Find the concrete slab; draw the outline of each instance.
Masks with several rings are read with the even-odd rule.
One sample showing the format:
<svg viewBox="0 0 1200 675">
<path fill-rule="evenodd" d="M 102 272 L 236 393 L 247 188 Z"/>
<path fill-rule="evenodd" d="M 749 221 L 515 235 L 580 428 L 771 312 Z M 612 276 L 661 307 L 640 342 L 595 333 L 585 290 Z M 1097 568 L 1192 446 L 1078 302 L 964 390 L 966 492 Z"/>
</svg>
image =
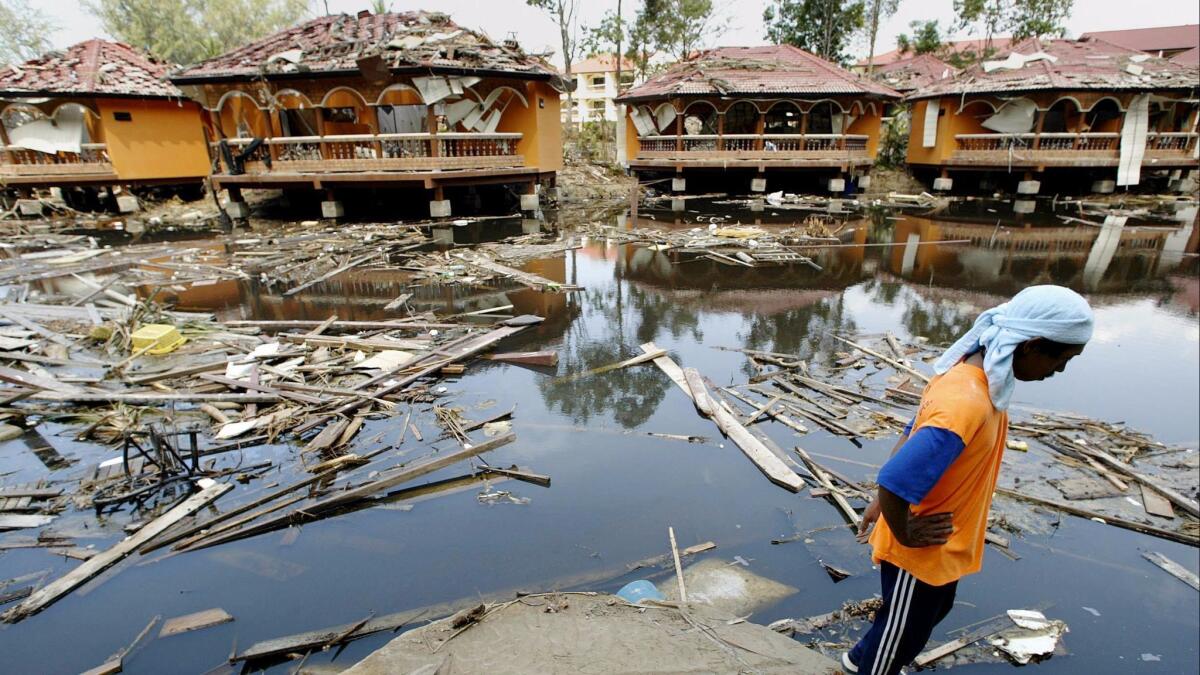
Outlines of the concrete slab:
<svg viewBox="0 0 1200 675">
<path fill-rule="evenodd" d="M 128 194 L 123 194 L 116 197 L 117 208 L 120 213 L 130 213 L 138 211 L 140 207 L 139 202 L 136 196 Z"/>
<path fill-rule="evenodd" d="M 20 216 L 41 216 L 44 211 L 44 206 L 39 200 L 33 199 L 18 199 L 16 203 L 17 211 Z"/>
</svg>

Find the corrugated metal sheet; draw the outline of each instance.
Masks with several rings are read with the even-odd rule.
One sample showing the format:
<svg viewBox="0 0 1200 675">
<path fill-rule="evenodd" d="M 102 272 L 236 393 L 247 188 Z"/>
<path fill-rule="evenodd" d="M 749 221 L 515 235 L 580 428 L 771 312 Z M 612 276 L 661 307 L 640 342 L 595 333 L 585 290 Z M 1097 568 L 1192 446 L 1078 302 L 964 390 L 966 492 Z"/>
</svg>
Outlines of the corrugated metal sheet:
<svg viewBox="0 0 1200 675">
<path fill-rule="evenodd" d="M 1052 56 L 1055 60 L 1036 60 L 1014 69 L 998 69 L 988 73 L 981 63 L 966 69 L 953 79 L 938 82 L 918 90 L 908 97 L 913 100 L 938 96 L 1047 90 L 1098 90 L 1109 91 L 1188 90 L 1200 87 L 1200 69 L 1149 55 L 1097 39 L 1029 39 L 1015 45 L 1009 50 L 996 55 L 993 60 L 1002 60 L 1010 53 L 1029 55 L 1040 51 Z"/>
<path fill-rule="evenodd" d="M 868 94 L 884 97 L 898 97 L 897 91 L 866 79 L 796 47 L 785 45 L 756 47 L 722 47 L 706 51 L 689 60 L 682 62 L 624 94 L 618 101 L 627 101 L 683 95 L 798 95 Z"/>
<path fill-rule="evenodd" d="M 23 64 L 0 67 L 0 94 L 35 94 L 108 95 L 151 97 L 182 97 L 181 92 L 164 78 L 169 66 L 158 62 L 127 45 L 93 38 L 63 50 L 53 51 Z"/>
</svg>

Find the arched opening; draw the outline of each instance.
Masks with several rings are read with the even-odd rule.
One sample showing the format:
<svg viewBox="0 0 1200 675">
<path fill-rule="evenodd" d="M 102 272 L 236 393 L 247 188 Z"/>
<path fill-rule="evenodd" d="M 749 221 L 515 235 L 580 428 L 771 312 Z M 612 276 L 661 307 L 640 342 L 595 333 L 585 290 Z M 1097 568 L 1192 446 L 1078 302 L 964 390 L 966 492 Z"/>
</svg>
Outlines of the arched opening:
<svg viewBox="0 0 1200 675">
<path fill-rule="evenodd" d="M 1043 114 L 1043 119 L 1041 129 L 1041 133 L 1065 133 L 1072 132 L 1077 129 L 1080 115 L 1080 110 L 1076 100 L 1069 98 L 1062 98 L 1057 101 L 1047 110 Z"/>
<path fill-rule="evenodd" d="M 338 87 L 329 91 L 322 100 L 320 110 L 322 131 L 324 135 L 350 135 L 374 133 L 375 120 L 368 113 L 369 107 L 365 99 L 355 90 L 345 87 Z"/>
<path fill-rule="evenodd" d="M 757 133 L 760 114 L 756 107 L 748 101 L 740 101 L 729 107 L 724 114 L 724 124 L 723 131 L 724 135 L 752 135 Z"/>
<path fill-rule="evenodd" d="M 102 148 L 88 147 L 92 143 L 101 142 L 99 122 L 96 113 L 82 104 L 74 103 L 64 103 L 55 108 L 48 116 L 45 110 L 32 105 L 18 103 L 6 107 L 0 114 L 0 119 L 13 161 L 20 163 L 67 163 L 108 161 Z"/>
<path fill-rule="evenodd" d="M 429 133 L 428 110 L 416 89 L 402 84 L 393 84 L 381 92 L 374 106 L 377 126 L 380 134 Z"/>
<path fill-rule="evenodd" d="M 686 108 L 683 115 L 683 135 L 689 136 L 706 135 L 715 135 L 717 131 L 717 110 L 712 104 L 705 101 L 695 101 Z"/>
<path fill-rule="evenodd" d="M 809 134 L 834 134 L 834 114 L 840 114 L 840 110 L 835 109 L 833 103 L 829 101 L 823 101 L 816 104 L 809 110 L 806 131 Z"/>
<path fill-rule="evenodd" d="M 261 138 L 269 136 L 270 126 L 268 117 L 249 94 L 235 90 L 225 93 L 218 102 L 213 116 L 216 130 L 220 138 Z"/>
<path fill-rule="evenodd" d="M 285 90 L 276 94 L 275 99 L 278 111 L 280 135 L 284 137 L 302 137 L 319 135 L 318 110 L 306 96 L 294 90 Z"/>
<path fill-rule="evenodd" d="M 655 108 L 653 112 L 653 118 L 656 129 L 661 133 L 669 134 L 673 132 L 675 120 L 678 115 L 674 107 L 671 103 L 665 102 Z"/>
<path fill-rule="evenodd" d="M 802 112 L 797 105 L 790 101 L 778 101 L 766 113 L 764 130 L 766 134 L 797 134 L 801 133 Z"/>
<path fill-rule="evenodd" d="M 1097 133 L 1119 132 L 1119 126 L 1122 113 L 1117 102 L 1110 98 L 1104 98 L 1095 104 L 1084 116 L 1084 127 L 1081 131 Z"/>
</svg>

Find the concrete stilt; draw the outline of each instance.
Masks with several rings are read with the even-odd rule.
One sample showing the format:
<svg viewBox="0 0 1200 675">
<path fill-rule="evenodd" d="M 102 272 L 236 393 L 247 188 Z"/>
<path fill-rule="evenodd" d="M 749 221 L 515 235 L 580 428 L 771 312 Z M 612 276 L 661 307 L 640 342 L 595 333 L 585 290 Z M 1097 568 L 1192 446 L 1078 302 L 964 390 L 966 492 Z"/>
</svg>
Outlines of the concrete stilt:
<svg viewBox="0 0 1200 675">
<path fill-rule="evenodd" d="M 345 214 L 344 205 L 339 201 L 322 201 L 321 206 L 322 218 L 334 219 L 343 217 Z"/>
<path fill-rule="evenodd" d="M 933 190 L 938 191 L 950 191 L 953 186 L 953 179 L 948 177 L 939 177 L 934 179 L 933 184 Z"/>
<path fill-rule="evenodd" d="M 437 244 L 452 245 L 454 242 L 454 230 L 450 227 L 436 227 L 431 230 L 433 241 Z"/>
<path fill-rule="evenodd" d="M 673 211 L 680 212 L 685 210 L 686 200 L 676 198 L 671 200 L 671 210 Z"/>
<path fill-rule="evenodd" d="M 136 196 L 127 193 L 117 196 L 116 201 L 117 209 L 119 213 L 131 213 L 139 210 L 139 202 Z"/>
<path fill-rule="evenodd" d="M 1026 214 L 1033 213 L 1036 209 L 1036 200 L 1014 200 L 1013 205 L 1013 212 L 1019 214 Z"/>
<path fill-rule="evenodd" d="M 43 204 L 38 199 L 18 199 L 16 203 L 17 211 L 22 216 L 42 216 L 44 209 Z"/>
<path fill-rule="evenodd" d="M 870 188 L 871 184 L 871 177 L 868 173 L 858 178 L 858 188 L 861 190 L 865 190 Z"/>
<path fill-rule="evenodd" d="M 761 177 L 756 177 L 751 180 L 750 190 L 753 192 L 766 192 L 767 184 L 766 177 Z"/>
<path fill-rule="evenodd" d="M 1017 194 L 1030 195 L 1035 195 L 1039 193 L 1040 189 L 1040 181 L 1034 180 L 1023 180 L 1018 183 L 1017 190 Z"/>
<path fill-rule="evenodd" d="M 540 205 L 539 195 L 535 192 L 520 195 L 520 209 L 523 211 L 536 211 L 539 209 Z"/>
<path fill-rule="evenodd" d="M 430 203 L 430 216 L 435 218 L 442 217 L 449 217 L 451 214 L 451 203 L 449 199 L 431 200 Z"/>
<path fill-rule="evenodd" d="M 677 176 L 672 179 L 672 186 L 671 188 L 673 192 L 681 192 L 686 191 L 686 179 L 680 176 Z"/>
<path fill-rule="evenodd" d="M 1092 193 L 1103 194 L 1112 194 L 1115 190 L 1115 180 L 1098 180 L 1093 182 L 1091 189 Z"/>
<path fill-rule="evenodd" d="M 828 191 L 834 193 L 840 193 L 845 191 L 845 179 L 840 177 L 829 179 L 828 184 Z"/>
<path fill-rule="evenodd" d="M 541 232 L 541 220 L 534 218 L 523 218 L 521 224 L 523 234 L 535 234 Z"/>
</svg>

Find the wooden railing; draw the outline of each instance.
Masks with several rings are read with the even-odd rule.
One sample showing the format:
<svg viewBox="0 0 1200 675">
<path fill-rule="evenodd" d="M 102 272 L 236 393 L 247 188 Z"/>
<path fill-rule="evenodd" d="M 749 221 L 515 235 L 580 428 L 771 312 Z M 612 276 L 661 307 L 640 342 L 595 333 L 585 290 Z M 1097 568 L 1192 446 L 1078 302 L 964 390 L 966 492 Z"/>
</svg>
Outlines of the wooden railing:
<svg viewBox="0 0 1200 675">
<path fill-rule="evenodd" d="M 868 137 L 864 135 L 838 134 L 724 134 L 720 135 L 663 135 L 639 137 L 638 159 L 663 159 L 680 161 L 714 159 L 749 160 L 767 161 L 772 160 L 837 159 L 869 159 L 867 152 Z"/>
<path fill-rule="evenodd" d="M 963 164 L 1039 164 L 1063 166 L 1077 166 L 1114 164 L 1120 157 L 1120 133 L 1082 133 L 960 134 L 955 136 L 956 146 L 951 161 Z M 1151 132 L 1147 134 L 1145 157 L 1160 159 L 1189 159 L 1197 141 L 1197 134 L 1186 132 Z"/>
<path fill-rule="evenodd" d="M 98 143 L 81 144 L 79 153 L 48 153 L 11 146 L 0 146 L 0 175 L 19 176 L 98 174 L 112 173 L 113 169 L 107 153 L 106 145 Z"/>
<path fill-rule="evenodd" d="M 517 153 L 517 145 L 523 135 L 519 133 L 448 133 L 434 134 L 419 133 L 415 134 L 369 134 L 265 138 L 252 153 L 242 159 L 245 173 L 390 171 L 491 168 L 524 166 L 524 158 Z M 255 140 L 249 138 L 226 139 L 232 155 L 240 157 Z M 214 156 L 220 157 L 219 143 L 213 143 Z M 226 173 L 230 169 L 222 159 L 220 163 Z"/>
</svg>

